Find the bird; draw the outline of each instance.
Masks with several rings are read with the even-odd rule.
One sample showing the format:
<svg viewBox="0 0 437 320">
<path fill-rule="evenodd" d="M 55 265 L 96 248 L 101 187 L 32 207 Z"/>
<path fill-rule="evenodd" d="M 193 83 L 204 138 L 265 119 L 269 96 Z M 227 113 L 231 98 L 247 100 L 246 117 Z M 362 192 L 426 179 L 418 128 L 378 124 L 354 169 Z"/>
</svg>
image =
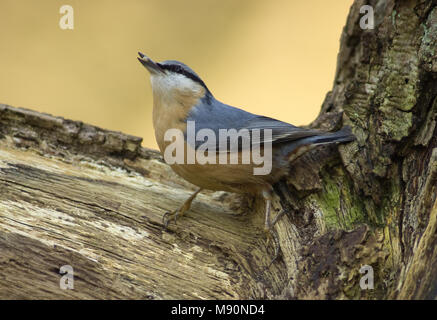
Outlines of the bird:
<svg viewBox="0 0 437 320">
<path fill-rule="evenodd" d="M 326 132 L 319 130 L 298 127 L 288 123 L 268 117 L 251 113 L 242 109 L 225 104 L 216 99 L 203 80 L 189 67 L 183 63 L 175 60 L 156 62 L 139 51 L 138 61 L 149 71 L 153 97 L 153 124 L 156 141 L 161 153 L 165 159 L 166 150 L 172 143 L 165 134 L 172 130 L 180 130 L 184 153 L 181 161 L 170 164 L 171 168 L 184 179 L 199 188 L 176 210 L 164 214 L 163 221 L 166 228 L 170 221 L 177 219 L 189 210 L 194 199 L 204 189 L 237 193 L 247 193 L 261 196 L 265 202 L 264 229 L 269 235 L 275 222 L 270 217 L 273 194 L 273 185 L 288 174 L 292 162 L 305 153 L 320 145 L 351 142 L 356 139 L 350 127 L 346 126 L 335 132 Z M 187 155 L 191 152 L 196 152 L 203 147 L 214 153 L 212 158 L 219 159 L 223 154 L 227 157 L 234 153 L 240 161 L 248 148 L 261 145 L 264 152 L 271 151 L 270 170 L 265 174 L 254 174 L 254 170 L 257 165 L 252 161 L 248 163 L 200 163 L 197 159 L 188 164 Z M 221 130 L 244 130 L 250 134 L 237 137 L 237 145 L 232 150 L 228 136 L 224 144 L 211 139 L 190 141 L 188 132 L 191 124 L 195 124 L 194 133 L 195 137 L 205 129 L 219 137 Z M 255 134 L 263 129 L 267 134 Z"/>
</svg>

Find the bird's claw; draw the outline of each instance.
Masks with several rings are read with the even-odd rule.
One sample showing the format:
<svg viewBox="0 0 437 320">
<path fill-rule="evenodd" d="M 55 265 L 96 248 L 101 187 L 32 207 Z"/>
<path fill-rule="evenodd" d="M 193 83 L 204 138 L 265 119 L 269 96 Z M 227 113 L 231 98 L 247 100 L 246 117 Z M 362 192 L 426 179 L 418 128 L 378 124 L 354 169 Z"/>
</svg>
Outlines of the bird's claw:
<svg viewBox="0 0 437 320">
<path fill-rule="evenodd" d="M 277 235 L 272 228 L 268 228 L 270 229 L 265 229 L 267 240 L 267 244 L 266 242 L 267 247 L 269 245 L 271 240 L 273 241 L 274 249 L 274 254 L 272 259 L 268 267 L 277 259 L 279 255 L 279 251 L 280 247 L 279 240 Z"/>
<path fill-rule="evenodd" d="M 266 234 L 267 239 L 266 246 L 270 245 L 269 244 L 272 239 L 274 243 L 274 255 L 269 264 L 261 271 L 256 275 L 256 279 L 262 279 L 263 274 L 270 268 L 272 264 L 276 261 L 279 256 L 279 252 L 280 246 L 278 237 L 276 233 L 270 228 L 265 228 L 264 230 Z"/>
<path fill-rule="evenodd" d="M 196 192 L 191 195 L 179 208 L 171 212 L 168 211 L 164 213 L 162 220 L 165 227 L 167 229 L 168 225 L 172 219 L 174 221 L 176 225 L 177 218 L 185 214 L 185 212 L 189 210 L 192 202 L 196 196 L 202 189 L 200 187 Z"/>
<path fill-rule="evenodd" d="M 172 212 L 168 211 L 164 213 L 162 220 L 165 227 L 167 229 L 169 224 L 171 220 L 174 220 L 174 223 L 177 224 L 177 218 L 179 214 L 179 210 L 176 210 Z"/>
</svg>

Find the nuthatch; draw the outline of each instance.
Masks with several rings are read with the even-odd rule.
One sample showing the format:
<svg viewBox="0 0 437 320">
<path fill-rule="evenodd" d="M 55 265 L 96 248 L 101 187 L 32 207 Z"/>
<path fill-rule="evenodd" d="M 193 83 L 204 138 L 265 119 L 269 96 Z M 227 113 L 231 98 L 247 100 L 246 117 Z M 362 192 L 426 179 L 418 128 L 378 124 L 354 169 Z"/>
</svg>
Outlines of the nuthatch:
<svg viewBox="0 0 437 320">
<path fill-rule="evenodd" d="M 252 143 L 254 129 L 270 130 L 271 134 L 270 138 L 260 137 L 261 143 L 271 143 L 272 160 L 270 173 L 263 175 L 254 175 L 254 163 L 245 164 L 201 163 L 177 163 L 171 164 L 172 169 L 179 175 L 199 188 L 181 207 L 171 213 L 167 213 L 163 219 L 166 226 L 171 219 L 175 220 L 189 209 L 193 200 L 202 189 L 218 190 L 239 193 L 250 193 L 260 195 L 265 199 L 265 230 L 270 232 L 272 226 L 270 215 L 273 185 L 289 172 L 290 162 L 316 146 L 333 143 L 348 142 L 355 139 L 349 128 L 345 127 L 339 131 L 332 133 L 309 129 L 300 128 L 284 122 L 267 117 L 253 114 L 225 104 L 215 99 L 211 92 L 199 76 L 189 67 L 179 61 L 166 61 L 159 63 L 155 62 L 140 52 L 138 60 L 150 71 L 153 96 L 153 122 L 156 140 L 162 155 L 170 142 L 165 137 L 166 131 L 170 129 L 180 129 L 184 135 L 184 150 L 188 153 L 189 149 L 199 149 L 199 144 L 187 143 L 187 124 L 191 122 L 195 124 L 196 135 L 201 129 L 211 129 L 218 137 L 220 129 L 247 129 L 250 133 L 249 139 Z M 242 157 L 242 145 L 241 140 L 238 146 L 238 158 Z M 218 158 L 222 150 L 217 150 Z M 230 148 L 224 151 L 230 153 Z"/>
</svg>

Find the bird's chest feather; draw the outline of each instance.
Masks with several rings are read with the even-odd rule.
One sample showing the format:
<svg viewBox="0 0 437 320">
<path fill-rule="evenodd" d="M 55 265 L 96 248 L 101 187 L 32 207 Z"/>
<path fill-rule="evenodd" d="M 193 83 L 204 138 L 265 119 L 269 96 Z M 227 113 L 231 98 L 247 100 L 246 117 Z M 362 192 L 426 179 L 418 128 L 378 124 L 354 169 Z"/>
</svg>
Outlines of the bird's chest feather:
<svg viewBox="0 0 437 320">
<path fill-rule="evenodd" d="M 194 105 L 196 105 L 199 101 L 200 97 L 195 97 L 192 95 L 184 95 L 179 92 L 167 99 L 162 97 L 158 99 L 154 99 L 153 116 L 153 122 L 156 140 L 161 152 L 164 152 L 166 146 L 172 142 L 170 141 L 165 141 L 165 135 L 168 130 L 174 129 L 179 130 L 184 134 L 186 131 L 186 121 L 188 114 Z M 170 137 L 173 134 L 169 134 Z"/>
<path fill-rule="evenodd" d="M 165 74 L 167 75 L 152 76 L 151 79 L 154 105 L 153 110 L 153 121 L 156 141 L 162 153 L 165 148 L 172 141 L 165 141 L 165 134 L 168 130 L 175 129 L 180 130 L 185 134 L 186 126 L 186 121 L 188 114 L 193 107 L 198 104 L 201 98 L 205 96 L 206 91 L 205 88 L 192 80 L 182 75 L 176 74 Z"/>
</svg>

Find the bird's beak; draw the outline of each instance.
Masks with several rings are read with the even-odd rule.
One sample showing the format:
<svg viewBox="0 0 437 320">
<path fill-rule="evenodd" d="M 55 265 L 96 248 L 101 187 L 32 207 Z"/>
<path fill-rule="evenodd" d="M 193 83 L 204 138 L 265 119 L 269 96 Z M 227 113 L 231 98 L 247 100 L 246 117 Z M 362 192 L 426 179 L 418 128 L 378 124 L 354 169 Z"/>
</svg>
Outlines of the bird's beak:
<svg viewBox="0 0 437 320">
<path fill-rule="evenodd" d="M 153 74 L 161 73 L 165 72 L 164 71 L 158 64 L 148 57 L 142 53 L 140 52 L 138 52 L 139 56 L 138 59 L 144 67 L 146 67 L 149 72 Z"/>
</svg>

